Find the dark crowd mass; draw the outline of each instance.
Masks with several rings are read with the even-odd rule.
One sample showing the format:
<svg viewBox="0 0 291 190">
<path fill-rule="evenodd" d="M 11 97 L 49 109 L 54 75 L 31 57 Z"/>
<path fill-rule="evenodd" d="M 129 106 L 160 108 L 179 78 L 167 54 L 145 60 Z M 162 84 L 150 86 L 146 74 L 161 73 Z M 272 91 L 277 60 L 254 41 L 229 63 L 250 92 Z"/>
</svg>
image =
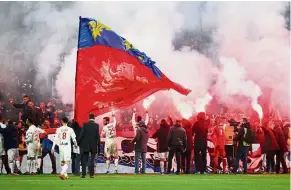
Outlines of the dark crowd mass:
<svg viewBox="0 0 291 190">
<path fill-rule="evenodd" d="M 135 174 L 145 174 L 147 146 L 149 138 L 156 139 L 159 164 L 161 174 L 210 174 L 221 174 L 254 173 L 247 167 L 248 156 L 265 155 L 266 164 L 261 164 L 260 173 L 267 173 L 286 174 L 290 171 L 285 162 L 289 160 L 290 138 L 290 123 L 287 119 L 277 120 L 271 117 L 260 120 L 250 120 L 240 114 L 221 113 L 207 114 L 202 112 L 188 119 L 179 118 L 175 120 L 165 114 L 145 111 L 147 116 L 143 119 L 143 108 L 136 109 L 130 108 L 121 110 L 117 116 L 105 117 L 102 123 L 96 123 L 94 114 L 90 114 L 88 123 L 80 124 L 76 121 L 67 118 L 72 111 L 72 105 L 64 105 L 58 99 L 47 102 L 42 101 L 37 105 L 29 96 L 23 95 L 21 104 L 10 99 L 8 104 L 1 103 L 0 126 L 0 139 L 1 171 L 11 175 L 22 174 L 20 170 L 23 158 L 27 156 L 28 164 L 25 175 L 43 174 L 43 160 L 46 155 L 50 157 L 52 168 L 52 174 L 56 174 L 56 159 L 54 153 L 54 148 L 41 147 L 42 141 L 48 134 L 49 129 L 55 129 L 57 139 L 59 133 L 63 135 L 61 139 L 67 138 L 60 131 L 64 130 L 69 136 L 66 142 L 64 141 L 64 147 L 69 146 L 69 151 L 65 148 L 64 155 L 68 152 L 70 161 L 61 160 L 62 168 L 61 179 L 66 179 L 66 171 L 70 162 L 74 175 L 82 175 L 84 179 L 87 172 L 87 165 L 91 178 L 95 174 L 94 167 L 94 159 L 100 152 L 100 139 L 105 137 L 105 148 L 106 166 L 109 174 L 110 159 L 113 155 L 117 174 L 118 159 L 115 138 L 120 135 L 131 131 L 134 135 L 131 142 L 134 146 L 135 158 Z M 4 110 L 15 110 L 20 113 L 18 118 L 10 119 Z M 260 144 L 257 152 L 252 151 L 252 144 Z M 207 165 L 207 157 L 208 153 L 210 157 L 211 170 Z M 36 140 L 39 147 L 32 147 L 31 142 Z M 210 138 L 214 149 L 209 149 L 208 142 Z M 33 148 L 33 154 L 29 153 L 30 147 Z M 140 158 L 142 163 L 140 168 L 139 162 Z M 80 165 L 83 171 L 80 172 Z"/>
</svg>

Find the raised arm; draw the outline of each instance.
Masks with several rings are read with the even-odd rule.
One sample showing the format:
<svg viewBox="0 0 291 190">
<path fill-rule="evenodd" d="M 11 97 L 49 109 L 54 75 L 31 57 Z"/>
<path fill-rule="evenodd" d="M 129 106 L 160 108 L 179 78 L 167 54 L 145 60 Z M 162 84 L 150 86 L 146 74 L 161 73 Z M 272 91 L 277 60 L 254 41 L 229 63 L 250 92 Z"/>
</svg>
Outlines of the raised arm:
<svg viewBox="0 0 291 190">
<path fill-rule="evenodd" d="M 145 125 L 148 125 L 149 121 L 149 115 L 147 109 L 146 111 L 146 116 L 145 121 Z"/>
<path fill-rule="evenodd" d="M 112 113 L 113 123 L 113 127 L 116 127 L 117 121 L 114 113 Z"/>
<path fill-rule="evenodd" d="M 24 108 L 25 105 L 23 104 L 17 104 L 13 102 L 12 105 L 13 107 L 18 108 Z"/>
<path fill-rule="evenodd" d="M 133 112 L 132 120 L 132 124 L 134 128 L 135 128 L 137 124 L 136 119 L 135 121 L 136 116 L 135 109 Z"/>
</svg>

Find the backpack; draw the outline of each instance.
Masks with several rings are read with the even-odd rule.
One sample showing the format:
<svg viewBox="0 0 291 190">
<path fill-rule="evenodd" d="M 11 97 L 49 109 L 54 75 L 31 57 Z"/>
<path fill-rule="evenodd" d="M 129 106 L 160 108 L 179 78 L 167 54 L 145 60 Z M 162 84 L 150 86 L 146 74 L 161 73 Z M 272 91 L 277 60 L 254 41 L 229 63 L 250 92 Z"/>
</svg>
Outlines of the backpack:
<svg viewBox="0 0 291 190">
<path fill-rule="evenodd" d="M 255 133 L 253 129 L 250 129 L 244 128 L 244 134 L 243 145 L 245 146 L 249 146 L 249 145 L 254 143 L 255 139 Z"/>
</svg>

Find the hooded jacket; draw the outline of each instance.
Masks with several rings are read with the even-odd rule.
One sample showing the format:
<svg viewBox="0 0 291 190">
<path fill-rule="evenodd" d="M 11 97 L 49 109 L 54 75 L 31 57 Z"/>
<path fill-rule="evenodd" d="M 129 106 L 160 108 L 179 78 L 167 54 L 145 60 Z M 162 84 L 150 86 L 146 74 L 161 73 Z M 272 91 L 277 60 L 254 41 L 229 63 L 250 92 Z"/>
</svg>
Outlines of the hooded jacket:
<svg viewBox="0 0 291 190">
<path fill-rule="evenodd" d="M 270 128 L 266 127 L 262 127 L 262 128 L 264 132 L 264 141 L 261 145 L 262 153 L 266 153 L 272 151 L 276 151 L 280 149 L 276 138 L 273 132 Z"/>
<path fill-rule="evenodd" d="M 193 145 L 192 130 L 192 126 L 191 122 L 185 119 L 183 119 L 182 122 L 183 128 L 185 129 L 187 138 L 187 151 L 191 151 L 193 149 Z"/>
<path fill-rule="evenodd" d="M 192 134 L 195 135 L 194 140 L 194 147 L 198 148 L 196 147 L 205 148 L 206 150 L 207 146 L 208 130 L 210 122 L 209 120 L 206 120 L 205 113 L 199 113 L 197 116 L 197 120 L 199 120 L 195 122 L 192 128 Z"/>
<path fill-rule="evenodd" d="M 182 128 L 182 126 L 178 124 L 175 124 L 170 130 L 168 138 L 168 145 L 170 148 L 173 147 L 183 147 L 185 150 L 187 147 L 187 139 L 186 132 L 184 128 Z"/>
<path fill-rule="evenodd" d="M 131 141 L 136 143 L 135 146 L 135 151 L 140 152 L 146 153 L 147 151 L 147 144 L 149 136 L 149 133 L 146 125 L 142 125 L 138 128 L 137 129 L 136 134 L 133 140 Z"/>
<path fill-rule="evenodd" d="M 282 128 L 279 126 L 275 126 L 273 130 L 275 136 L 277 140 L 280 150 L 281 151 L 285 153 L 286 152 L 288 152 L 287 143 L 285 140 L 285 139 Z"/>
<path fill-rule="evenodd" d="M 168 152 L 168 141 L 167 141 L 170 129 L 170 127 L 165 123 L 163 124 L 161 124 L 159 129 L 153 134 L 152 138 L 156 138 L 157 140 L 157 152 L 162 153 L 164 152 Z"/>
</svg>

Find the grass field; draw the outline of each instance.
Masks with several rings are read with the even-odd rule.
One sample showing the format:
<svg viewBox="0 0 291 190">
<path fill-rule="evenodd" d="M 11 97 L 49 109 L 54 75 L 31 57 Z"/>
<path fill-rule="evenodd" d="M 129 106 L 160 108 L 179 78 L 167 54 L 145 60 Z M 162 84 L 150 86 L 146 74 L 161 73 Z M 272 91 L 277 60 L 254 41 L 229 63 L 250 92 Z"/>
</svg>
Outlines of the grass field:
<svg viewBox="0 0 291 190">
<path fill-rule="evenodd" d="M 0 176 L 0 189 L 7 190 L 65 190 L 69 189 L 74 190 L 88 190 L 92 189 L 103 190 L 182 190 L 187 189 L 191 190 L 195 189 L 204 190 L 223 190 L 227 189 L 236 190 L 246 189 L 251 190 L 268 190 L 272 189 L 277 190 L 290 190 L 290 175 L 181 175 L 177 176 L 173 175 L 149 175 L 96 175 L 94 179 L 89 178 L 83 179 L 71 175 L 69 180 L 63 181 L 58 178 L 58 176 L 53 175 L 31 176 Z"/>
</svg>

